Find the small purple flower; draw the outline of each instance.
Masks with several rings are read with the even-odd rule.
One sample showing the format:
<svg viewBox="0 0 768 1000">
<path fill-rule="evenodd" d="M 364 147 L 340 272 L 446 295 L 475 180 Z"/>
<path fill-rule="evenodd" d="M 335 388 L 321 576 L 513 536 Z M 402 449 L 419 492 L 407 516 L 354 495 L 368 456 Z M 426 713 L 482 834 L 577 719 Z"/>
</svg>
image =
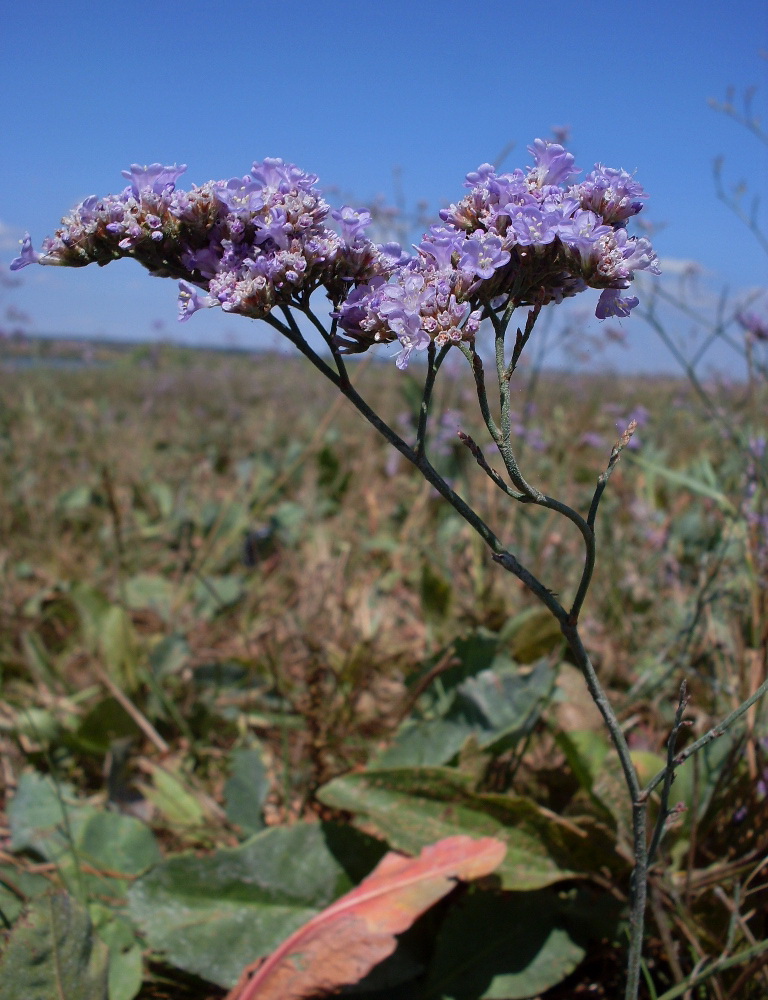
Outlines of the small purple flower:
<svg viewBox="0 0 768 1000">
<path fill-rule="evenodd" d="M 15 271 L 34 263 L 38 263 L 44 255 L 33 250 L 30 233 L 25 233 L 21 243 L 21 252 L 19 256 L 14 259 L 10 265 L 10 270 Z"/>
<path fill-rule="evenodd" d="M 178 318 L 181 323 L 189 319 L 193 313 L 202 308 L 211 308 L 218 304 L 216 300 L 210 295 L 201 295 L 200 290 L 187 282 L 183 280 L 179 282 L 179 294 L 178 298 L 179 312 Z"/>
<path fill-rule="evenodd" d="M 148 166 L 141 166 L 137 164 L 132 164 L 129 170 L 122 171 L 122 176 L 131 181 L 131 191 L 134 198 L 139 199 L 142 192 L 148 189 L 154 194 L 161 194 L 174 191 L 176 180 L 187 170 L 187 165 L 180 165 L 164 166 L 159 163 L 155 163 Z"/>
<path fill-rule="evenodd" d="M 401 351 L 396 355 L 396 365 L 399 370 L 405 370 L 408 366 L 411 353 L 415 350 L 422 350 L 426 349 L 431 341 L 429 334 L 424 329 L 420 329 L 414 332 L 404 331 L 398 334 L 398 339 L 402 347 Z"/>
<path fill-rule="evenodd" d="M 261 187 L 252 176 L 247 175 L 241 178 L 233 178 L 224 184 L 216 186 L 215 191 L 216 196 L 227 208 L 230 212 L 251 214 L 257 212 L 264 207 L 263 191 Z"/>
<path fill-rule="evenodd" d="M 535 160 L 535 167 L 529 170 L 529 179 L 539 187 L 547 185 L 558 185 L 566 182 L 572 177 L 580 174 L 580 168 L 574 167 L 574 156 L 557 143 L 536 139 L 532 145 L 527 148 Z"/>
<path fill-rule="evenodd" d="M 464 243 L 462 256 L 459 261 L 459 268 L 476 276 L 483 279 L 488 279 L 492 277 L 495 270 L 507 264 L 511 257 L 510 252 L 503 247 L 501 238 L 495 235 L 476 233 Z"/>
<path fill-rule="evenodd" d="M 425 234 L 423 241 L 417 247 L 425 256 L 433 262 L 433 266 L 439 271 L 449 271 L 453 268 L 452 259 L 453 254 L 461 254 L 467 240 L 466 234 L 453 226 L 432 226 L 429 234 Z"/>
<path fill-rule="evenodd" d="M 595 316 L 601 320 L 613 316 L 624 318 L 628 316 L 631 310 L 637 306 L 639 302 L 638 298 L 634 296 L 628 297 L 621 297 L 620 290 L 608 288 L 602 291 L 595 310 Z"/>
<path fill-rule="evenodd" d="M 579 442 L 582 446 L 604 450 L 608 447 L 607 443 L 602 435 L 595 432 L 588 431 L 583 434 L 580 439 Z"/>
<path fill-rule="evenodd" d="M 343 206 L 339 209 L 332 211 L 331 215 L 340 225 L 344 242 L 353 243 L 364 235 L 364 231 L 371 223 L 372 219 L 370 211 L 366 209 L 354 209 L 350 206 Z"/>
<path fill-rule="evenodd" d="M 749 334 L 754 340 L 768 342 L 768 315 L 760 314 L 755 311 L 739 310 L 736 315 L 736 320 L 745 332 Z"/>
<path fill-rule="evenodd" d="M 265 218 L 254 218 L 254 224 L 257 230 L 254 238 L 257 244 L 262 244 L 271 239 L 278 248 L 285 250 L 289 248 L 292 228 L 288 222 L 285 209 L 280 206 L 275 206 Z"/>
<path fill-rule="evenodd" d="M 294 165 L 283 161 L 282 158 L 271 158 L 267 157 L 261 163 L 254 162 L 251 172 L 257 182 L 264 188 L 276 193 L 285 194 L 294 189 L 305 192 L 312 192 L 318 179 L 316 175 L 306 173 Z"/>
<path fill-rule="evenodd" d="M 566 218 L 557 228 L 557 234 L 563 242 L 580 254 L 586 264 L 598 240 L 612 233 L 612 228 L 601 223 L 599 218 L 594 212 L 578 210 L 570 218 Z"/>
<path fill-rule="evenodd" d="M 544 245 L 551 244 L 557 236 L 559 228 L 563 221 L 561 213 L 545 212 L 533 205 L 527 205 L 518 209 L 514 206 L 508 205 L 505 209 L 506 213 L 510 215 L 510 230 L 519 246 Z"/>
</svg>

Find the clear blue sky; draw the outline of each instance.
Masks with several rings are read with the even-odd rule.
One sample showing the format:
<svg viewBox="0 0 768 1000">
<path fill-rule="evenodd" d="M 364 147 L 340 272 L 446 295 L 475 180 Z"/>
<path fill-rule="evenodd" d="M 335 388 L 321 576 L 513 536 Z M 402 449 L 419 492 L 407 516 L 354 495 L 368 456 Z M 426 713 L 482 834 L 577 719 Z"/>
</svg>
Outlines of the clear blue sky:
<svg viewBox="0 0 768 1000">
<path fill-rule="evenodd" d="M 750 236 L 714 197 L 712 160 L 723 153 L 726 178 L 746 181 L 764 197 L 763 219 L 768 229 L 768 158 L 766 149 L 731 121 L 708 108 L 706 99 L 758 85 L 755 106 L 768 120 L 768 62 L 758 52 L 768 48 L 768 7 L 763 0 L 649 2 L 613 5 L 600 0 L 543 4 L 496 0 L 478 4 L 426 0 L 265 2 L 261 0 L 133 0 L 132 4 L 35 1 L 4 6 L 0 50 L 4 150 L 0 166 L 0 257 L 7 266 L 25 229 L 37 246 L 70 207 L 84 197 L 122 189 L 120 170 L 133 162 L 187 162 L 189 183 L 246 173 L 254 159 L 281 155 L 361 201 L 381 193 L 392 195 L 392 168 L 399 165 L 408 202 L 426 199 L 435 207 L 461 196 L 463 175 L 513 141 L 517 146 L 504 165 L 509 168 L 530 162 L 524 146 L 558 126 L 571 126 L 571 147 L 585 171 L 597 160 L 632 171 L 651 194 L 647 215 L 666 226 L 654 238 L 660 258 L 697 261 L 732 288 L 766 285 L 766 259 Z M 167 336 L 255 343 L 272 338 L 269 329 L 212 310 L 177 328 L 174 283 L 152 279 L 130 261 L 104 269 L 28 268 L 20 273 L 23 285 L 4 297 L 31 315 L 35 331 L 130 337 L 152 336 L 161 320 Z M 646 368 L 662 362 L 639 321 L 627 320 L 624 326 Z"/>
</svg>

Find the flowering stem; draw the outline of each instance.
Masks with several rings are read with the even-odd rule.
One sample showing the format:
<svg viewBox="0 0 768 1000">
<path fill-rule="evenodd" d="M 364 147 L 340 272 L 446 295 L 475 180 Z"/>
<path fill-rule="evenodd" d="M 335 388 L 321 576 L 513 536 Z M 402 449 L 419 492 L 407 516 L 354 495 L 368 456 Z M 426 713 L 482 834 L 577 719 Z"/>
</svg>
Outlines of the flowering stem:
<svg viewBox="0 0 768 1000">
<path fill-rule="evenodd" d="M 356 391 L 347 378 L 331 368 L 312 348 L 305 339 L 288 309 L 288 323 L 283 323 L 271 314 L 263 319 L 288 339 L 328 380 L 332 382 L 369 422 L 409 461 L 416 466 L 427 480 L 479 534 L 495 554 L 507 554 L 501 541 L 487 524 L 479 516 L 448 484 L 436 471 L 424 454 L 419 454 L 412 448 L 377 414 Z"/>
<path fill-rule="evenodd" d="M 416 445 L 416 454 L 421 457 L 425 455 L 427 422 L 432 393 L 438 371 L 450 348 L 450 345 L 444 345 L 438 353 L 432 340 L 427 348 L 427 371 L 419 415 Z"/>
<path fill-rule="evenodd" d="M 500 319 L 492 310 L 489 314 L 495 330 L 495 351 L 496 365 L 499 388 L 501 419 L 500 419 L 500 438 L 496 441 L 513 485 L 531 501 L 541 502 L 544 496 L 526 481 L 520 471 L 510 444 L 511 436 L 511 413 L 510 380 L 520 353 L 516 346 L 516 352 L 508 366 L 505 355 L 505 335 L 513 310 L 513 305 L 511 301 Z M 522 336 L 530 336 L 538 313 L 535 309 L 529 315 L 525 335 L 519 334 L 518 345 Z"/>
<path fill-rule="evenodd" d="M 502 325 L 510 316 L 494 320 L 497 336 L 497 372 L 500 380 L 501 428 L 495 428 L 487 405 L 481 363 L 472 349 L 464 352 L 471 364 L 486 426 L 498 442 L 511 480 L 521 491 L 520 501 L 551 509 L 568 518 L 579 528 L 586 545 L 585 567 L 573 606 L 569 613 L 555 595 L 510 552 L 492 530 L 434 469 L 425 454 L 426 427 L 430 402 L 436 376 L 446 352 L 430 349 L 415 449 L 411 448 L 363 399 L 350 383 L 332 336 L 305 306 L 305 312 L 331 349 L 337 366 L 336 371 L 312 349 L 304 337 L 290 309 L 285 307 L 285 323 L 270 314 L 265 320 L 287 338 L 358 410 L 427 480 L 475 530 L 491 548 L 494 560 L 518 578 L 550 611 L 558 621 L 576 663 L 583 675 L 589 691 L 605 722 L 618 755 L 631 800 L 635 866 L 632 878 L 630 912 L 630 942 L 625 1000 L 636 1000 L 639 988 L 649 861 L 647 841 L 647 798 L 642 795 L 638 779 L 620 723 L 601 685 L 580 637 L 577 625 L 578 613 L 588 590 L 594 564 L 594 523 L 598 503 L 618 455 L 613 456 L 597 487 L 588 520 L 560 501 L 542 494 L 530 487 L 520 474 L 510 448 L 509 377 L 511 372 L 504 359 Z M 526 326 L 529 336 L 534 316 Z"/>
<path fill-rule="evenodd" d="M 583 674 L 589 691 L 604 720 L 619 759 L 632 803 L 632 819 L 634 866 L 631 882 L 630 905 L 630 944 L 627 965 L 627 979 L 625 991 L 625 1000 L 636 1000 L 639 989 L 643 946 L 648 874 L 647 817 L 647 801 L 642 795 L 639 781 L 621 725 L 601 685 L 581 639 L 576 625 L 561 621 L 561 629 L 577 664 Z"/>
</svg>

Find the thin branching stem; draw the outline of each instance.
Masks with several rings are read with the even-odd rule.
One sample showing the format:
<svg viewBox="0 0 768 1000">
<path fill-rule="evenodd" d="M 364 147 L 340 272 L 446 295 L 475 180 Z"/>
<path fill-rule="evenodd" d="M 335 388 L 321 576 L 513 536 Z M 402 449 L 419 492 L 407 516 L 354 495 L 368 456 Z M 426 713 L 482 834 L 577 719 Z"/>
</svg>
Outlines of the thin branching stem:
<svg viewBox="0 0 768 1000">
<path fill-rule="evenodd" d="M 768 692 L 768 679 L 766 679 L 747 700 L 742 703 L 725 718 L 692 744 L 679 753 L 674 759 L 672 765 L 675 769 L 680 766 L 694 754 L 714 740 L 720 737 L 759 700 Z M 669 768 L 668 764 L 658 772 L 648 783 L 642 791 L 642 798 L 647 798 L 665 779 Z"/>
<path fill-rule="evenodd" d="M 581 639 L 576 625 L 561 621 L 561 629 L 577 664 L 585 679 L 590 695 L 601 713 L 618 756 L 632 804 L 632 817 L 634 868 L 632 877 L 630 907 L 630 943 L 627 967 L 627 977 L 625 1000 L 636 1000 L 640 982 L 648 877 L 647 816 L 647 801 L 642 798 L 639 781 L 621 725 L 602 687 Z"/>
<path fill-rule="evenodd" d="M 446 344 L 437 352 L 434 342 L 430 342 L 427 352 L 427 370 L 419 413 L 416 443 L 416 453 L 421 457 L 425 455 L 427 423 L 432 395 L 437 374 L 451 346 Z"/>
<path fill-rule="evenodd" d="M 501 440 L 501 432 L 491 414 L 486 391 L 484 367 L 480 356 L 477 352 L 474 344 L 467 344 L 461 343 L 457 346 L 470 365 L 475 383 L 479 406 L 486 426 L 494 442 L 498 445 Z"/>
<path fill-rule="evenodd" d="M 667 765 L 660 795 L 660 803 L 658 816 L 653 831 L 648 851 L 648 865 L 652 865 L 661 842 L 670 813 L 669 806 L 669 800 L 672 786 L 675 776 L 675 769 L 674 764 L 679 736 L 684 724 L 683 716 L 689 701 L 685 679 L 681 685 L 678 702 L 673 724 L 667 744 Z"/>
<path fill-rule="evenodd" d="M 505 547 L 493 531 L 483 520 L 448 484 L 433 467 L 425 455 L 418 455 L 369 405 L 348 381 L 330 367 L 309 345 L 292 317 L 287 324 L 270 315 L 264 319 L 288 339 L 310 362 L 320 372 L 339 389 L 342 393 L 375 428 L 410 462 L 417 467 L 424 477 L 479 534 L 494 553 L 505 554 Z"/>
</svg>

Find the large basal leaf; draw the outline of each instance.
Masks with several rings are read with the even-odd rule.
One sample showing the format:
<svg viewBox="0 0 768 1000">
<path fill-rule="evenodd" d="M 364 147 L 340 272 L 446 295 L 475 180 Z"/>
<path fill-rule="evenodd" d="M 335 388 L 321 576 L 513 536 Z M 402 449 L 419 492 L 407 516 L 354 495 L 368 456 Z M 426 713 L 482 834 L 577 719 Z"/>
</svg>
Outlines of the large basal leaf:
<svg viewBox="0 0 768 1000">
<path fill-rule="evenodd" d="M 547 661 L 543 660 L 533 669 L 523 673 L 517 665 L 503 662 L 464 681 L 458 689 L 456 710 L 469 709 L 481 720 L 481 726 L 476 735 L 481 748 L 501 752 L 527 734 L 536 723 L 541 705 L 551 692 L 555 677 L 555 673 Z"/>
<path fill-rule="evenodd" d="M 464 679 L 444 701 L 444 715 L 425 719 L 410 719 L 400 728 L 392 744 L 375 758 L 375 768 L 388 768 L 408 766 L 441 766 L 455 757 L 469 738 L 474 736 L 479 748 L 499 753 L 512 746 L 535 725 L 542 704 L 551 691 L 555 675 L 548 663 L 543 661 L 534 669 L 524 673 L 503 654 L 497 654 L 492 666 Z"/>
<path fill-rule="evenodd" d="M 346 775 L 331 782 L 319 790 L 318 797 L 327 805 L 357 814 L 375 827 L 396 849 L 415 855 L 425 845 L 455 834 L 498 837 L 508 846 L 507 856 L 498 871 L 505 889 L 529 890 L 541 888 L 567 878 L 596 872 L 607 866 L 624 873 L 627 864 L 615 855 L 612 834 L 594 821 L 585 817 L 576 822 L 559 818 L 527 798 L 508 795 L 481 795 L 472 791 L 472 778 L 450 768 L 401 768 Z"/>
<path fill-rule="evenodd" d="M 22 775 L 15 794 L 8 807 L 8 814 L 11 833 L 11 847 L 14 851 L 33 850 L 49 861 L 57 862 L 61 856 L 71 851 L 70 837 L 75 838 L 86 821 L 97 812 L 93 806 L 84 804 L 77 799 L 71 786 L 62 782 L 55 784 L 51 779 L 36 772 L 27 772 Z"/>
<path fill-rule="evenodd" d="M 140 925 L 151 947 L 179 967 L 225 987 L 233 987 L 246 964 L 275 950 L 282 941 L 368 874 L 385 852 L 385 845 L 347 826 L 314 823 L 267 829 L 234 849 L 222 849 L 202 857 L 187 853 L 168 858 L 136 882 L 129 890 L 130 915 Z"/>
<path fill-rule="evenodd" d="M 395 936 L 407 930 L 417 917 L 454 888 L 456 879 L 469 880 L 487 875 L 499 865 L 506 851 L 505 844 L 491 838 L 476 840 L 463 836 L 455 836 L 424 848 L 418 858 L 411 859 L 389 852 L 373 872 L 356 888 L 309 921 L 289 938 L 247 979 L 229 995 L 228 1000 L 300 1000 L 310 995 L 334 991 L 341 986 L 357 982 L 373 967 L 393 952 L 397 943 Z"/>
<path fill-rule="evenodd" d="M 108 1000 L 108 948 L 94 935 L 87 911 L 70 896 L 62 892 L 36 899 L 17 921 L 5 947 L 0 963 L 0 1000 Z"/>
<path fill-rule="evenodd" d="M 445 764 L 457 755 L 471 735 L 476 731 L 476 727 L 462 719 L 434 718 L 435 719 L 409 720 L 400 727 L 392 743 L 383 751 L 374 758 L 373 763 L 376 768 L 391 768 L 413 766 L 439 766 Z"/>
<path fill-rule="evenodd" d="M 441 650 L 425 664 L 424 669 L 410 678 L 409 684 L 420 685 L 431 675 L 437 664 L 444 660 L 447 653 L 451 654 L 448 666 L 439 672 L 439 683 L 428 686 L 423 697 L 426 701 L 436 704 L 443 698 L 442 692 L 451 693 L 462 681 L 492 666 L 499 653 L 499 642 L 498 637 L 490 633 L 479 631 L 455 641 L 448 648 Z"/>
<path fill-rule="evenodd" d="M 519 1000 L 536 996 L 559 983 L 576 968 L 586 954 L 584 948 L 572 939 L 562 917 L 557 894 L 550 889 L 537 892 L 498 894 L 476 890 L 451 909 L 441 927 L 422 1000 Z"/>
<path fill-rule="evenodd" d="M 70 890 L 78 895 L 85 893 L 90 900 L 104 898 L 113 903 L 122 902 L 129 880 L 119 876 L 137 876 L 160 860 L 160 852 L 151 830 L 136 818 L 98 809 L 76 798 L 71 787 L 63 783 L 56 786 L 51 779 L 34 772 L 27 772 L 22 776 L 16 793 L 8 808 L 12 848 L 17 851 L 33 850 L 47 860 L 55 863 Z"/>
</svg>

